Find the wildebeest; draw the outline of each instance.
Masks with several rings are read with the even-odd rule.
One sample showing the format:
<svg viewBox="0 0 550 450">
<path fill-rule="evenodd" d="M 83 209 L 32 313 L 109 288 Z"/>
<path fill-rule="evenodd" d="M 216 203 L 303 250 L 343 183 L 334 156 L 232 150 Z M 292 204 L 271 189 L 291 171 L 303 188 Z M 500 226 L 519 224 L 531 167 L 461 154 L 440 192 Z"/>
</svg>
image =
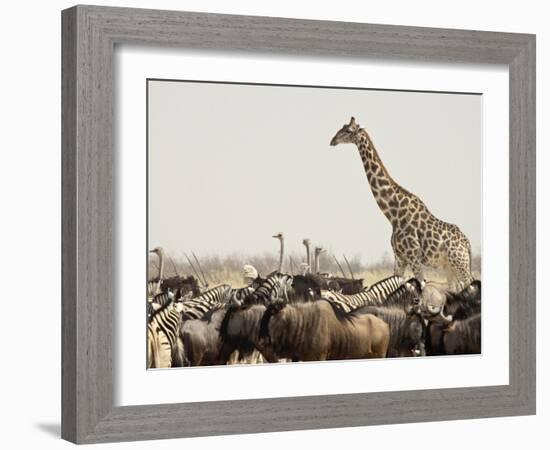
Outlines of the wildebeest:
<svg viewBox="0 0 550 450">
<path fill-rule="evenodd" d="M 215 307 L 200 319 L 186 320 L 181 322 L 179 329 L 179 336 L 183 344 L 183 353 L 187 364 L 193 366 L 200 366 L 220 364 L 226 363 L 219 360 L 221 345 L 219 330 L 222 321 L 226 313 L 227 307 Z"/>
<path fill-rule="evenodd" d="M 291 288 L 292 276 L 275 273 L 269 275 L 254 292 L 241 301 L 233 297 L 230 307 L 227 311 L 220 326 L 220 333 L 222 344 L 219 359 L 224 364 L 234 351 L 238 351 L 241 357 L 251 354 L 255 349 L 259 350 L 258 341 L 260 321 L 268 304 L 287 297 L 287 291 Z M 272 363 L 278 361 L 267 349 L 261 352 L 265 359 Z"/>
<path fill-rule="evenodd" d="M 176 293 L 177 298 L 183 297 L 191 291 L 194 297 L 201 295 L 201 292 L 199 284 L 196 278 L 192 275 L 184 277 L 178 275 L 162 280 L 160 288 L 163 293 L 169 290 Z"/>
<path fill-rule="evenodd" d="M 321 284 L 319 275 L 308 274 L 302 275 L 294 275 L 292 282 L 292 288 L 289 292 L 289 296 L 292 301 L 312 301 L 321 297 Z"/>
<path fill-rule="evenodd" d="M 370 314 L 358 316 L 346 315 L 337 310 L 327 301 L 321 300 L 314 302 L 290 304 L 279 302 L 268 305 L 260 325 L 260 347 L 269 348 L 280 358 L 287 358 L 293 361 L 314 361 L 386 357 L 389 341 L 389 326 L 382 320 Z"/>
<path fill-rule="evenodd" d="M 393 306 L 366 306 L 352 312 L 353 315 L 371 314 L 381 319 L 389 325 L 390 335 L 390 339 L 387 354 L 388 357 L 426 356 L 425 345 L 425 336 L 426 324 L 419 307 L 416 305 L 404 308 Z"/>
<path fill-rule="evenodd" d="M 481 281 L 475 279 L 470 285 L 458 293 L 447 292 L 444 308 L 444 314 L 452 316 L 456 320 L 462 320 L 481 312 Z"/>
<path fill-rule="evenodd" d="M 352 295 L 361 292 L 364 288 L 363 283 L 363 279 L 354 279 L 339 277 L 330 277 L 326 279 L 326 289 L 332 290 L 347 295 Z"/>
<path fill-rule="evenodd" d="M 255 304 L 253 305 L 239 305 L 228 308 L 221 323 L 219 332 L 221 340 L 220 352 L 218 358 L 221 364 L 225 364 L 229 359 L 230 355 L 237 351 L 241 359 L 251 355 L 254 350 L 259 350 L 268 362 L 277 362 L 278 358 L 271 352 L 269 348 L 264 348 L 259 345 L 259 339 L 260 323 L 266 310 L 266 306 L 262 304 Z"/>
<path fill-rule="evenodd" d="M 426 347 L 428 355 L 445 355 L 468 354 L 477 354 L 481 353 L 481 314 L 477 313 L 463 320 L 454 320 L 449 316 L 443 316 L 443 314 L 437 314 L 431 317 L 429 321 L 428 330 L 426 338 Z"/>
</svg>

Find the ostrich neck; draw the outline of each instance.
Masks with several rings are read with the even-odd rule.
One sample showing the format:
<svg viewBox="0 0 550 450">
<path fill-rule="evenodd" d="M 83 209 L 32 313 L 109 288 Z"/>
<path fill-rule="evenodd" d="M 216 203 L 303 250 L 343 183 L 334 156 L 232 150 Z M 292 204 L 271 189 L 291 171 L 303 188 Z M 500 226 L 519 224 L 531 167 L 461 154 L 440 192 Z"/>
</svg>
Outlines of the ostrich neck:
<svg viewBox="0 0 550 450">
<path fill-rule="evenodd" d="M 316 252 L 315 255 L 315 273 L 319 274 L 318 273 L 320 272 L 319 263 L 319 259 L 320 253 Z"/>
<path fill-rule="evenodd" d="M 279 268 L 279 272 L 282 273 L 283 264 L 284 254 L 284 241 L 282 238 L 280 241 L 280 251 Z"/>
<path fill-rule="evenodd" d="M 309 272 L 311 269 L 311 262 L 310 253 L 310 249 L 308 244 L 306 244 L 306 256 L 307 260 L 308 270 Z"/>
<path fill-rule="evenodd" d="M 164 259 L 164 255 L 161 251 L 158 255 L 159 259 L 159 268 L 158 279 L 161 280 L 163 279 L 164 271 L 164 263 L 165 263 Z"/>
<path fill-rule="evenodd" d="M 389 221 L 393 224 L 393 220 L 396 214 L 391 214 L 390 209 L 398 210 L 398 204 L 395 199 L 395 195 L 399 190 L 404 191 L 390 176 L 381 159 L 374 145 L 364 130 L 361 130 L 356 142 L 368 181 L 375 199 L 380 209 Z"/>
</svg>

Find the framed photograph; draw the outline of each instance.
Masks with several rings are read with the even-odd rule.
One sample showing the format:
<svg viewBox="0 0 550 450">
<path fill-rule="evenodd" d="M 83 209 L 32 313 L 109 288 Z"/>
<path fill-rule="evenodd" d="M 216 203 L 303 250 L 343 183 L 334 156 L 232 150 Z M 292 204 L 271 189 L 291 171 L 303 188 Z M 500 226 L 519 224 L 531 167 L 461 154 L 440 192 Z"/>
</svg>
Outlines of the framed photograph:
<svg viewBox="0 0 550 450">
<path fill-rule="evenodd" d="M 535 414 L 535 39 L 534 35 L 88 6 L 76 6 L 62 12 L 63 297 L 62 302 L 62 437 L 77 444 Z"/>
</svg>

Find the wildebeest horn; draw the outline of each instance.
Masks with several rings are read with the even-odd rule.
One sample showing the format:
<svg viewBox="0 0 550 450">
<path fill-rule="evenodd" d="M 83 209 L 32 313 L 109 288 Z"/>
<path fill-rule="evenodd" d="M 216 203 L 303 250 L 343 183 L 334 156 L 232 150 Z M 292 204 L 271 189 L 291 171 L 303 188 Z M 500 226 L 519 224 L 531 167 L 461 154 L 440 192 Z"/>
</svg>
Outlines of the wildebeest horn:
<svg viewBox="0 0 550 450">
<path fill-rule="evenodd" d="M 204 282 L 205 286 L 208 286 L 208 282 L 205 276 L 204 271 L 203 271 L 200 263 L 195 253 L 193 251 L 192 254 L 202 275 Z"/>
<path fill-rule="evenodd" d="M 445 316 L 443 312 L 443 308 L 441 308 L 440 311 L 440 315 L 444 322 L 449 323 L 451 323 L 453 320 L 452 315 Z"/>
<path fill-rule="evenodd" d="M 173 259 L 170 257 L 169 256 L 169 261 L 170 261 L 176 276 L 179 277 L 179 274 L 176 266 Z"/>
<path fill-rule="evenodd" d="M 346 275 L 341 265 L 338 260 L 333 253 L 332 256 L 337 265 L 341 272 L 343 277 L 344 277 L 345 279 Z"/>
<path fill-rule="evenodd" d="M 430 314 L 435 315 L 439 313 L 441 313 L 442 315 L 443 309 L 441 306 L 439 307 L 430 304 L 426 304 L 426 308 Z"/>
<path fill-rule="evenodd" d="M 203 284 L 203 281 L 198 273 L 198 272 L 190 259 L 186 253 L 184 253 L 184 255 L 188 262 L 192 270 L 197 278 L 199 282 L 199 283 Z"/>
<path fill-rule="evenodd" d="M 345 254 L 343 254 L 343 257 L 345 261 L 351 276 L 352 280 L 356 279 L 354 277 L 354 275 L 351 266 Z"/>
</svg>

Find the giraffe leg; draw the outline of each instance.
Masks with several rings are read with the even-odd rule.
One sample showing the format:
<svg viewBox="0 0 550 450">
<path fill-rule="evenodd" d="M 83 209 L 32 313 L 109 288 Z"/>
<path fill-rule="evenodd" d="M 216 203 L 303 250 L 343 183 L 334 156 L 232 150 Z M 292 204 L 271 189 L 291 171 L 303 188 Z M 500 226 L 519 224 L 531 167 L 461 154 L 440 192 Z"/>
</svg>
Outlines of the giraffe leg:
<svg viewBox="0 0 550 450">
<path fill-rule="evenodd" d="M 446 276 L 448 289 L 452 292 L 455 292 L 456 285 L 457 279 L 455 273 L 455 272 L 449 263 L 447 263 L 445 267 Z"/>
<path fill-rule="evenodd" d="M 470 284 L 473 280 L 470 270 L 470 262 L 469 253 L 468 249 L 463 251 L 459 251 L 451 252 L 449 260 L 449 264 L 456 277 L 456 286 L 457 292 L 460 291 Z"/>
<path fill-rule="evenodd" d="M 395 254 L 394 271 L 394 275 L 404 278 L 405 271 L 408 265 L 406 262 L 401 259 L 396 255 Z"/>
<path fill-rule="evenodd" d="M 415 278 L 421 282 L 425 281 L 422 264 L 418 261 L 415 261 L 411 266 L 411 271 L 412 269 Z"/>
</svg>

